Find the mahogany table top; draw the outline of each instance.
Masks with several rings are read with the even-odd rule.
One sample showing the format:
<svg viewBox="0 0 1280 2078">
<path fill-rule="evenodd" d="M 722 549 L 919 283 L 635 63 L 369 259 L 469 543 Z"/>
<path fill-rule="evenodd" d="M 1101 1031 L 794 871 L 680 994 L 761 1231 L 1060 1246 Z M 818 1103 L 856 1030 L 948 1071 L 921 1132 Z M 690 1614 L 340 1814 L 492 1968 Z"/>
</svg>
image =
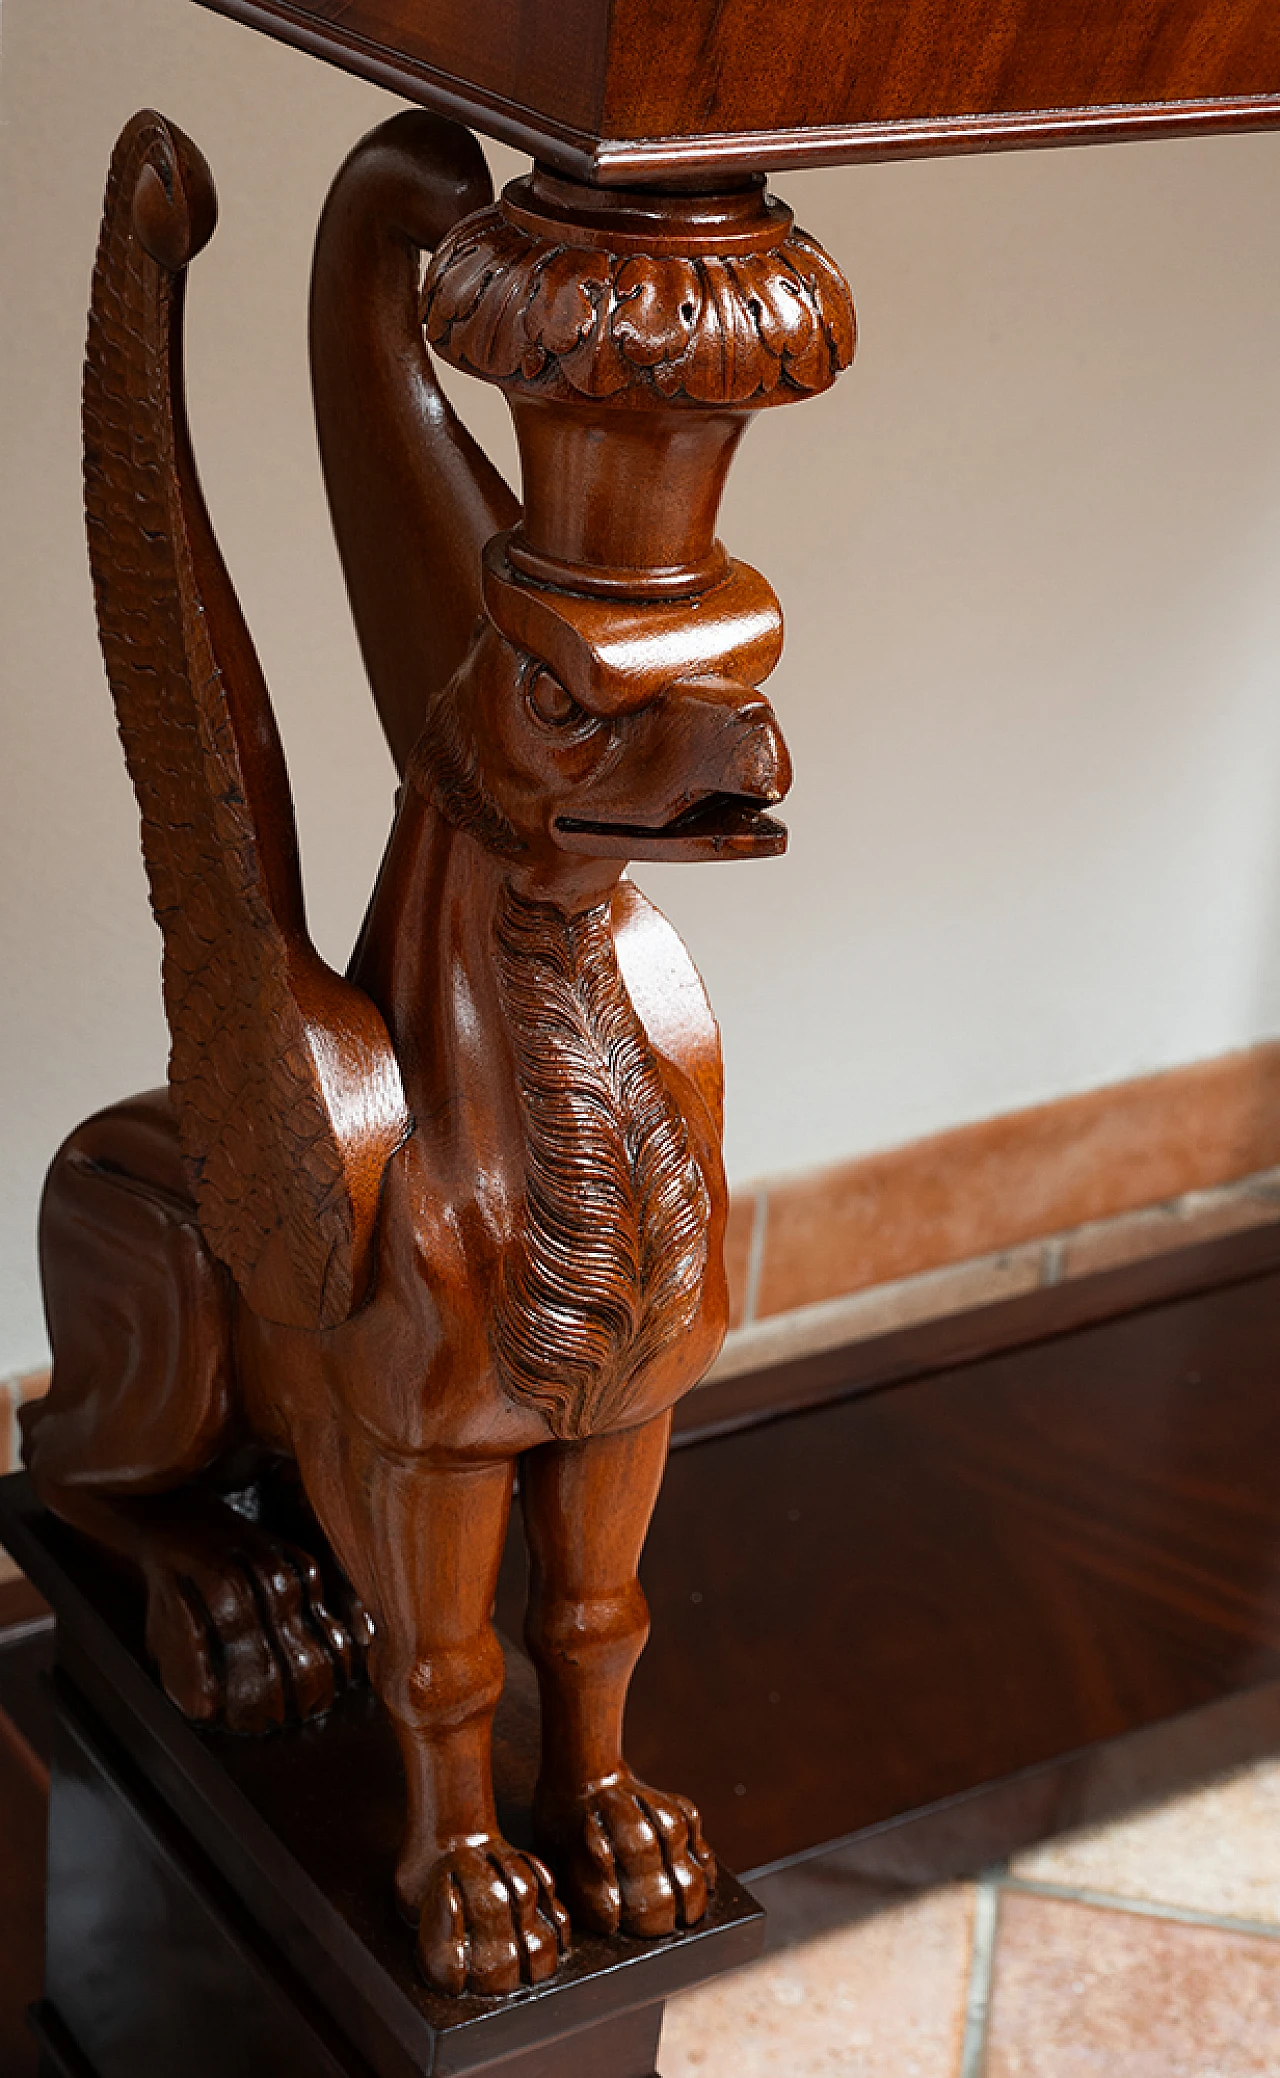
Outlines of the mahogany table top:
<svg viewBox="0 0 1280 2078">
<path fill-rule="evenodd" d="M 201 0 L 206 4 L 517 146 L 569 172 L 609 185 L 681 176 L 1273 125 L 1280 122 L 1280 8 L 1271 0 L 849 0 L 536 0 Z"/>
</svg>

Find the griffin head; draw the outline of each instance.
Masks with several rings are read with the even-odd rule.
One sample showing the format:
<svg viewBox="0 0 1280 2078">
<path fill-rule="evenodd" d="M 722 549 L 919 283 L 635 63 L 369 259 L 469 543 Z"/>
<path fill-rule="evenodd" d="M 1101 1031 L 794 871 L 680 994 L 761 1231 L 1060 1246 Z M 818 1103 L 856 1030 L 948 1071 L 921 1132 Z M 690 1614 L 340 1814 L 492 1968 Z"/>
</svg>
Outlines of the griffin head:
<svg viewBox="0 0 1280 2078">
<path fill-rule="evenodd" d="M 463 665 L 431 703 L 407 774 L 448 820 L 521 868 L 543 895 L 581 880 L 583 861 L 664 861 L 773 856 L 786 849 L 786 828 L 770 813 L 791 786 L 791 763 L 772 706 L 757 688 L 780 654 L 782 625 L 776 598 L 762 576 L 735 562 L 722 582 L 697 600 L 627 602 L 559 592 L 519 580 L 505 560 L 505 537 L 497 536 L 484 551 L 484 611 Z"/>
</svg>

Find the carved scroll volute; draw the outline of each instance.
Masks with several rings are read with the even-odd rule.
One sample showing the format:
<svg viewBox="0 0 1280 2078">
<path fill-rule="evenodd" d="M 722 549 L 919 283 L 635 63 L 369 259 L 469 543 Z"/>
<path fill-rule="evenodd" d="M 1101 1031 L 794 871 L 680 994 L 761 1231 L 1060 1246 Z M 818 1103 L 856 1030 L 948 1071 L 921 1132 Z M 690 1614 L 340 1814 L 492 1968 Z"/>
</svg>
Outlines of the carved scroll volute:
<svg viewBox="0 0 1280 2078">
<path fill-rule="evenodd" d="M 431 346 L 457 366 L 502 385 L 515 419 L 524 473 L 524 515 L 507 544 L 507 561 L 524 578 L 581 592 L 639 598 L 695 597 L 724 579 L 730 565 L 714 531 L 727 470 L 749 417 L 758 410 L 824 391 L 852 358 L 856 330 L 850 291 L 836 266 L 758 179 L 724 194 L 692 195 L 596 190 L 539 170 L 450 233 L 436 253 L 424 284 L 424 324 Z"/>
<path fill-rule="evenodd" d="M 335 176 L 318 229 L 311 287 L 310 332 L 312 378 L 320 453 L 335 533 L 369 680 L 393 756 L 401 771 L 422 726 L 426 705 L 464 656 L 480 606 L 480 555 L 487 539 L 516 520 L 520 504 L 440 393 L 416 320 L 421 259 L 456 223 L 492 200 L 492 187 L 479 143 L 460 126 L 421 108 L 403 111 L 361 140 Z"/>
</svg>

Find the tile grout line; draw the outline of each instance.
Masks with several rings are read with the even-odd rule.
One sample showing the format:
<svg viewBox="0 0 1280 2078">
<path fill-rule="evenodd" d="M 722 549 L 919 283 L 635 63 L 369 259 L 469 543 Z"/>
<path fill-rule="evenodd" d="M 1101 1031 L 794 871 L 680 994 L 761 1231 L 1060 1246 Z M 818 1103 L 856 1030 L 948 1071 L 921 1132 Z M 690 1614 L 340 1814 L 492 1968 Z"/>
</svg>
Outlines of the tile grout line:
<svg viewBox="0 0 1280 2078">
<path fill-rule="evenodd" d="M 975 1887 L 971 1959 L 958 2078 L 983 2078 L 986 2059 L 986 2038 L 993 1974 L 1000 1882 L 998 1875 L 991 1874 L 978 1878 Z"/>
<path fill-rule="evenodd" d="M 744 1328 L 755 1323 L 758 1298 L 763 1269 L 768 1213 L 768 1190 L 759 1186 L 756 1191 L 748 1256 L 742 1323 Z"/>
<path fill-rule="evenodd" d="M 1008 1876 L 998 1879 L 999 1887 L 1013 1893 L 1070 1902 L 1195 1926 L 1205 1926 L 1232 1933 L 1280 1940 L 1280 1924 L 1244 1919 L 1165 1902 L 1131 1898 L 1093 1889 Z"/>
</svg>

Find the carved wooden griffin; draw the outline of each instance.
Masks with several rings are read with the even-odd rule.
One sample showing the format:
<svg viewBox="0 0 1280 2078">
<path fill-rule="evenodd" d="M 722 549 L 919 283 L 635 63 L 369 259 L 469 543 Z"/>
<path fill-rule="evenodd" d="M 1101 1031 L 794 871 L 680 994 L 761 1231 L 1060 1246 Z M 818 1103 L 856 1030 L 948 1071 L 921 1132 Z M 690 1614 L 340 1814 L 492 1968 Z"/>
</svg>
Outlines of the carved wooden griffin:
<svg viewBox="0 0 1280 2078">
<path fill-rule="evenodd" d="M 322 1712 L 366 1657 L 403 1747 L 409 1809 L 396 1883 L 434 1987 L 496 1994 L 547 1978 L 579 1924 L 656 1936 L 700 1919 L 715 1872 L 693 1806 L 632 1776 L 620 1744 L 625 1693 L 648 1626 L 636 1568 L 667 1450 L 671 1408 L 716 1355 L 726 1324 L 719 1036 L 697 974 L 672 930 L 624 875 L 627 859 L 770 855 L 786 841 L 770 812 L 789 786 L 788 758 L 761 683 L 780 653 L 781 615 L 764 579 L 726 556 L 713 531 L 722 480 L 749 411 L 827 385 L 852 352 L 852 314 L 840 275 L 756 184 L 718 196 L 606 196 L 539 172 L 494 205 L 479 147 L 457 126 L 415 111 L 375 130 L 339 172 L 318 233 L 311 320 L 317 423 L 338 542 L 373 692 L 404 781 L 384 862 L 347 977 L 325 966 L 307 935 L 289 784 L 265 686 L 203 503 L 185 424 L 180 354 L 185 268 L 213 233 L 215 200 L 205 161 L 176 129 L 146 111 L 127 125 L 113 157 L 94 284 L 83 401 L 90 559 L 107 671 L 138 802 L 172 1038 L 168 1088 L 112 1107 L 78 1129 L 53 1163 L 42 1212 L 42 1261 L 55 1361 L 51 1393 L 27 1420 L 27 1461 L 44 1502 L 137 1570 L 147 1589 L 147 1641 L 170 1697 L 194 1719 L 252 1732 Z M 489 1777 L 489 1735 L 504 1668 L 490 1619 L 517 1464 L 533 1573 L 526 1634 L 542 1692 L 543 1757 L 534 1815 L 542 1861 L 502 1840 Z M 438 351 L 505 387 L 522 440 L 523 508 L 458 422 L 434 380 L 423 329 Z M 264 1466 L 295 1487 L 296 1538 L 266 1528 L 243 1496 Z"/>
</svg>

